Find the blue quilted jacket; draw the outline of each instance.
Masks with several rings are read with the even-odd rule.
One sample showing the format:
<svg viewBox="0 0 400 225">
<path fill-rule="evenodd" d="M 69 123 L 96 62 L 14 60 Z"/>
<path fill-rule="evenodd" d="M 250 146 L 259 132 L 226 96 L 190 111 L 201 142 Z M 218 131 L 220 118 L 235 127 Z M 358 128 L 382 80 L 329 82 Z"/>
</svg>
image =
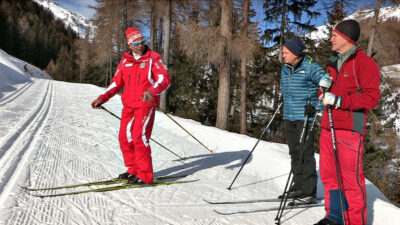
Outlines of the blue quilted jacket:
<svg viewBox="0 0 400 225">
<path fill-rule="evenodd" d="M 321 66 L 317 63 L 309 56 L 306 56 L 294 67 L 288 64 L 283 65 L 281 72 L 281 80 L 280 84 L 284 102 L 284 110 L 283 119 L 291 121 L 305 120 L 304 112 L 304 108 L 309 100 L 316 109 L 318 102 L 318 87 L 319 81 L 325 72 Z M 313 120 L 310 117 L 309 120 Z"/>
</svg>

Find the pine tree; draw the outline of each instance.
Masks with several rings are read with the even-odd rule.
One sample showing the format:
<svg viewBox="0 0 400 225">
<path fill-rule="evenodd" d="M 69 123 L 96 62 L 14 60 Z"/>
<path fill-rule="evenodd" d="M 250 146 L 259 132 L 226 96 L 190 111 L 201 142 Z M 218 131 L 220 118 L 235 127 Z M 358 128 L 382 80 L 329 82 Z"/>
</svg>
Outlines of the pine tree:
<svg viewBox="0 0 400 225">
<path fill-rule="evenodd" d="M 299 32 L 309 32 L 315 29 L 310 23 L 310 19 L 314 18 L 320 15 L 320 13 L 316 11 L 312 11 L 311 8 L 316 4 L 317 0 L 267 0 L 264 4 L 265 14 L 266 16 L 265 21 L 271 25 L 275 24 L 275 25 L 265 30 L 262 39 L 267 42 L 278 43 L 278 47 L 279 53 L 278 58 L 281 63 L 282 61 L 282 48 L 286 37 L 290 37 Z M 309 19 L 307 22 L 301 22 L 301 18 L 305 13 Z"/>
</svg>

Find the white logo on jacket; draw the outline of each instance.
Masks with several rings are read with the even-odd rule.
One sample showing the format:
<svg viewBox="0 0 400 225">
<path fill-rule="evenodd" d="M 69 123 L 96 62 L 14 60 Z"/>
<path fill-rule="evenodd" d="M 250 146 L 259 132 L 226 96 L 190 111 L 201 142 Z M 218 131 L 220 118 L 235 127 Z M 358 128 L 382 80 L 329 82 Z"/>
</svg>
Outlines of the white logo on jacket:
<svg viewBox="0 0 400 225">
<path fill-rule="evenodd" d="M 159 61 L 163 66 L 165 70 L 168 70 L 167 66 L 165 65 L 162 59 L 159 60 Z"/>
</svg>

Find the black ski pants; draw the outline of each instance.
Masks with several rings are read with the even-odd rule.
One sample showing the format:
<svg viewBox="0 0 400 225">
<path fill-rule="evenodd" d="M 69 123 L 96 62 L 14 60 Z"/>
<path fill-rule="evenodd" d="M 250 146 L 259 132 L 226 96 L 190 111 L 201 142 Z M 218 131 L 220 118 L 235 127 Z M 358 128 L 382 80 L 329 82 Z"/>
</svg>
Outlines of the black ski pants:
<svg viewBox="0 0 400 225">
<path fill-rule="evenodd" d="M 291 121 L 285 120 L 284 122 L 286 138 L 289 149 L 289 153 L 291 157 L 291 166 L 293 173 L 293 186 L 288 190 L 300 190 L 302 193 L 302 195 L 309 196 L 311 195 L 316 196 L 317 184 L 317 180 L 318 178 L 316 170 L 316 162 L 314 156 L 314 135 L 313 131 L 310 131 L 309 128 L 311 124 L 311 120 L 307 125 L 305 135 L 309 136 L 307 141 L 301 146 L 299 146 L 300 142 L 300 136 L 302 132 L 304 124 L 304 121 Z M 303 158 L 300 163 L 300 151 L 303 151 Z"/>
</svg>

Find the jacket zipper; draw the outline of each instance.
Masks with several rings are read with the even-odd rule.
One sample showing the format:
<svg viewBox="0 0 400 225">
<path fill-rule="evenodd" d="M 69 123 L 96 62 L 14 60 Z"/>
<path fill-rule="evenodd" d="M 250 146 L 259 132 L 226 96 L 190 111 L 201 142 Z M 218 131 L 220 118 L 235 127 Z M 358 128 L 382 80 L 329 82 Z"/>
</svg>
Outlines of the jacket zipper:
<svg viewBox="0 0 400 225">
<path fill-rule="evenodd" d="M 140 86 L 140 84 L 141 72 L 139 72 L 138 82 L 138 86 Z"/>
<path fill-rule="evenodd" d="M 130 70 L 128 77 L 128 85 L 129 87 L 130 83 L 131 72 Z"/>
</svg>

